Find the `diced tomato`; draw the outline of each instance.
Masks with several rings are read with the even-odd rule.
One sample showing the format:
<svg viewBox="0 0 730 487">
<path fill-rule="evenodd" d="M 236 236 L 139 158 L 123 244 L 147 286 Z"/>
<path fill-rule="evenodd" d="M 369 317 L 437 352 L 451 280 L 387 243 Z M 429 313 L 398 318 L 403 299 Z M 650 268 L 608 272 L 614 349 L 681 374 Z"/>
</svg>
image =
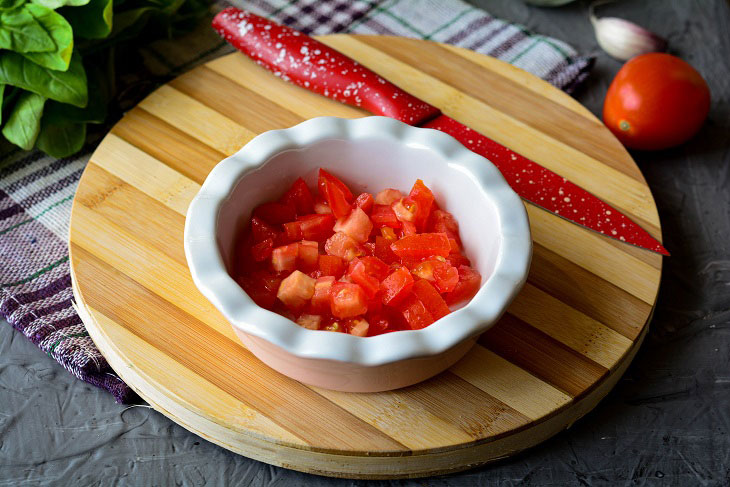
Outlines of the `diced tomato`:
<svg viewBox="0 0 730 487">
<path fill-rule="evenodd" d="M 401 228 L 401 224 L 392 208 L 390 206 L 375 204 L 370 215 L 371 220 L 376 227 L 380 227 Z"/>
<path fill-rule="evenodd" d="M 296 270 L 289 275 L 289 276 L 282 280 L 277 293 L 277 298 L 283 303 L 292 311 L 296 312 L 304 308 L 313 296 L 315 287 L 315 280 L 300 271 Z"/>
<path fill-rule="evenodd" d="M 309 240 L 322 241 L 326 240 L 332 233 L 335 220 L 334 216 L 331 214 L 310 214 L 299 217 L 297 222 L 301 232 L 302 238 Z"/>
<path fill-rule="evenodd" d="M 432 282 L 441 293 L 452 291 L 459 281 L 457 268 L 453 267 L 450 263 L 434 259 L 430 259 L 421 262 L 412 269 L 412 273 L 418 277 Z"/>
<path fill-rule="evenodd" d="M 320 270 L 324 276 L 333 276 L 337 278 L 341 277 L 345 270 L 345 265 L 341 258 L 337 256 L 333 255 L 319 255 L 318 262 Z"/>
<path fill-rule="evenodd" d="M 367 242 L 362 245 L 365 255 L 372 256 L 374 256 L 375 250 L 375 244 L 372 242 Z"/>
<path fill-rule="evenodd" d="M 361 193 L 356 199 L 354 205 L 362 209 L 365 213 L 370 214 L 373 207 L 374 201 L 373 195 L 369 193 Z"/>
<path fill-rule="evenodd" d="M 276 228 L 268 224 L 261 219 L 254 216 L 251 220 L 250 227 L 253 237 L 254 242 L 258 243 L 270 238 L 270 239 L 275 240 L 277 239 L 280 233 Z"/>
<path fill-rule="evenodd" d="M 424 233 L 420 234 L 406 236 L 395 242 L 390 245 L 392 251 L 401 258 L 423 258 L 438 255 L 445 257 L 449 255 L 450 249 L 448 238 L 445 233 Z"/>
<path fill-rule="evenodd" d="M 320 168 L 318 176 L 318 187 L 320 192 L 323 193 L 322 187 L 324 181 L 328 181 L 340 189 L 348 202 L 351 203 L 354 199 L 353 195 L 349 188 L 338 178 L 325 170 Z"/>
<path fill-rule="evenodd" d="M 313 330 L 318 330 L 322 321 L 322 315 L 303 314 L 298 318 L 296 319 L 296 323 L 305 328 Z"/>
<path fill-rule="evenodd" d="M 418 179 L 412 188 L 409 194 L 409 198 L 414 202 L 416 207 L 414 215 L 415 217 L 414 222 L 416 225 L 418 231 L 423 232 L 432 210 L 432 206 L 434 202 L 434 196 L 430 189 L 424 184 L 422 180 Z"/>
<path fill-rule="evenodd" d="M 314 199 L 310 190 L 302 178 L 300 176 L 292 185 L 289 190 L 285 193 L 281 199 L 281 203 L 294 207 L 297 215 L 309 214 L 314 212 Z"/>
<path fill-rule="evenodd" d="M 318 214 L 331 214 L 332 212 L 331 208 L 329 206 L 326 201 L 322 201 L 318 200 L 315 203 L 314 208 L 314 212 Z"/>
<path fill-rule="evenodd" d="M 256 304 L 266 309 L 273 309 L 276 299 L 277 292 L 282 279 L 275 274 L 269 271 L 257 271 L 238 279 L 241 286 Z"/>
<path fill-rule="evenodd" d="M 444 295 L 444 299 L 450 306 L 472 298 L 476 294 L 480 287 L 481 281 L 481 275 L 473 268 L 462 265 L 458 267 L 459 281 L 453 291 Z"/>
<path fill-rule="evenodd" d="M 359 284 L 363 289 L 369 298 L 373 298 L 377 293 L 380 287 L 380 282 L 387 274 L 389 266 L 376 257 L 365 256 L 360 258 L 354 259 L 349 264 L 348 275 L 353 282 Z"/>
<path fill-rule="evenodd" d="M 413 292 L 420 300 L 435 320 L 437 320 L 451 312 L 441 295 L 427 280 L 419 279 L 413 284 Z"/>
<path fill-rule="evenodd" d="M 252 246 L 251 251 L 252 256 L 255 261 L 260 262 L 267 260 L 272 254 L 274 246 L 274 242 L 272 238 L 268 238 Z"/>
<path fill-rule="evenodd" d="M 338 219 L 346 217 L 350 213 L 351 209 L 350 205 L 346 199 L 344 193 L 335 185 L 325 180 L 325 190 L 324 194 L 333 215 Z"/>
<path fill-rule="evenodd" d="M 324 276 L 316 279 L 314 290 L 314 293 L 311 299 L 311 312 L 319 314 L 324 314 L 330 312 L 331 290 L 336 278 L 332 276 Z"/>
<path fill-rule="evenodd" d="M 401 232 L 402 236 L 416 235 L 418 233 L 417 230 L 415 223 L 411 222 L 403 222 L 402 225 L 402 230 Z"/>
<path fill-rule="evenodd" d="M 297 262 L 299 244 L 295 243 L 275 248 L 271 256 L 272 267 L 276 271 L 292 271 L 296 269 L 296 260 Z"/>
<path fill-rule="evenodd" d="M 390 323 L 387 317 L 381 314 L 376 314 L 370 315 L 369 313 L 368 324 L 369 322 L 368 336 L 376 336 L 383 333 L 390 327 Z"/>
<path fill-rule="evenodd" d="M 357 207 L 346 217 L 338 219 L 334 226 L 334 231 L 338 232 L 342 232 L 348 235 L 358 242 L 363 243 L 367 241 L 373 228 L 373 224 L 367 214 L 361 209 L 361 208 Z"/>
<path fill-rule="evenodd" d="M 382 302 L 387 305 L 394 306 L 404 299 L 410 292 L 414 282 L 411 274 L 408 269 L 404 267 L 400 267 L 385 278 L 380 284 L 380 289 L 382 293 Z"/>
<path fill-rule="evenodd" d="M 342 232 L 337 232 L 330 237 L 325 243 L 325 251 L 330 255 L 335 255 L 348 262 L 354 258 L 363 255 L 363 252 L 356 241 L 351 237 Z"/>
<path fill-rule="evenodd" d="M 429 232 L 440 233 L 446 233 L 449 238 L 454 238 L 460 246 L 461 242 L 459 236 L 459 230 L 458 223 L 451 213 L 436 208 L 431 214 L 427 224 L 427 229 Z"/>
<path fill-rule="evenodd" d="M 357 284 L 351 283 L 337 282 L 332 285 L 331 306 L 331 311 L 334 316 L 338 318 L 350 318 L 367 313 L 367 299 L 365 293 L 361 287 Z"/>
<path fill-rule="evenodd" d="M 389 188 L 381 191 L 376 195 L 374 203 L 377 205 L 385 205 L 389 206 L 393 203 L 399 200 L 403 197 L 402 193 L 396 189 Z"/>
<path fill-rule="evenodd" d="M 416 203 L 408 197 L 405 197 L 392 204 L 391 206 L 398 220 L 402 222 L 415 222 Z"/>
<path fill-rule="evenodd" d="M 276 225 L 294 221 L 296 217 L 296 211 L 293 206 L 276 202 L 269 202 L 257 206 L 253 211 L 253 215 L 271 225 Z"/>
<path fill-rule="evenodd" d="M 455 238 L 454 238 L 449 237 L 449 241 L 451 248 L 451 253 L 459 253 L 461 250 L 460 246 L 458 242 Z"/>
<path fill-rule="evenodd" d="M 309 272 L 317 268 L 319 255 L 319 244 L 315 241 L 302 240 L 298 245 L 298 254 L 297 263 L 300 269 L 306 272 Z"/>
<path fill-rule="evenodd" d="M 390 264 L 398 261 L 398 257 L 394 254 L 390 247 L 391 240 L 385 238 L 380 236 L 375 236 L 375 243 L 374 256 L 378 258 L 387 264 Z"/>
<path fill-rule="evenodd" d="M 292 242 L 295 241 L 300 240 L 304 237 L 302 235 L 301 222 L 297 221 L 292 222 L 288 222 L 283 224 L 284 230 L 287 240 Z"/>
<path fill-rule="evenodd" d="M 431 314 L 420 299 L 411 292 L 404 299 L 398 308 L 409 327 L 414 330 L 424 328 L 435 321 Z"/>
<path fill-rule="evenodd" d="M 367 336 L 370 326 L 368 321 L 363 318 L 349 319 L 346 324 L 348 332 L 349 333 L 356 336 L 363 337 Z"/>
<path fill-rule="evenodd" d="M 470 260 L 461 253 L 451 253 L 447 258 L 447 260 L 452 266 L 457 268 L 462 265 L 471 266 Z"/>
</svg>

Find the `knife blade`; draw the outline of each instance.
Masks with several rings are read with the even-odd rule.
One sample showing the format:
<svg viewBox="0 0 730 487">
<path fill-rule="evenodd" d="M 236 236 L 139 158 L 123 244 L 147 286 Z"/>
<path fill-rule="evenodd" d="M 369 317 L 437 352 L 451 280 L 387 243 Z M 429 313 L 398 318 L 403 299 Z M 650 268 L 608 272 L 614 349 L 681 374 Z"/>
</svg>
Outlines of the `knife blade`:
<svg viewBox="0 0 730 487">
<path fill-rule="evenodd" d="M 257 63 L 284 80 L 343 103 L 365 109 L 375 114 L 394 118 L 411 125 L 440 130 L 453 136 L 469 149 L 493 162 L 513 189 L 524 199 L 569 221 L 612 238 L 665 255 L 670 255 L 662 244 L 631 219 L 599 198 L 544 167 L 441 113 L 439 109 L 413 96 L 347 56 L 300 32 L 235 7 L 228 7 L 216 15 L 211 24 L 222 37 Z"/>
</svg>

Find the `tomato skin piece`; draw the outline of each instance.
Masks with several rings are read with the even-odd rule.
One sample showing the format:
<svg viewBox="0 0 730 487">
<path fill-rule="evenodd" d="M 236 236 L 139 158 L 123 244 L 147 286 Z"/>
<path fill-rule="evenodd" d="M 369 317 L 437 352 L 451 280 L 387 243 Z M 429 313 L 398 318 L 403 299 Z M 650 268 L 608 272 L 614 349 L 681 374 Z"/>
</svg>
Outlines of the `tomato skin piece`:
<svg viewBox="0 0 730 487">
<path fill-rule="evenodd" d="M 377 228 L 386 227 L 397 229 L 401 228 L 402 225 L 391 206 L 375 204 L 370 215 L 371 220 Z"/>
<path fill-rule="evenodd" d="M 622 66 L 609 87 L 603 106 L 603 122 L 626 147 L 642 150 L 656 150 L 669 148 L 683 143 L 693 136 L 702 126 L 710 109 L 710 92 L 706 82 L 694 68 L 680 58 L 664 53 L 649 53 L 634 57 Z"/>
<path fill-rule="evenodd" d="M 420 299 L 411 292 L 404 299 L 398 308 L 409 327 L 414 330 L 421 329 L 431 324 L 435 321 L 433 317 Z"/>
<path fill-rule="evenodd" d="M 333 229 L 337 232 L 343 232 L 351 237 L 359 243 L 366 243 L 373 228 L 373 224 L 367 214 L 360 208 L 357 207 L 345 218 L 339 219 L 335 224 Z"/>
<path fill-rule="evenodd" d="M 374 203 L 374 199 L 372 194 L 368 193 L 361 193 L 355 200 L 354 205 L 362 209 L 366 214 L 370 214 L 372 210 Z"/>
<path fill-rule="evenodd" d="M 348 187 L 338 178 L 320 167 L 318 175 L 318 187 L 320 192 L 323 193 L 323 183 L 328 182 L 332 184 L 341 190 L 343 195 L 348 203 L 352 203 L 354 199 L 354 196 Z"/>
<path fill-rule="evenodd" d="M 418 231 L 422 232 L 425 230 L 427 222 L 431 213 L 434 200 L 433 192 L 424 184 L 422 180 L 417 179 L 409 194 L 409 198 L 415 203 L 416 207 L 414 222 Z"/>
<path fill-rule="evenodd" d="M 350 318 L 367 313 L 367 301 L 365 293 L 358 284 L 341 282 L 335 282 L 332 287 L 331 302 L 331 309 L 332 315 L 338 318 Z"/>
<path fill-rule="evenodd" d="M 284 204 L 293 207 L 295 210 L 297 215 L 309 214 L 314 212 L 314 198 L 309 188 L 300 176 L 292 185 L 282 197 L 280 201 Z"/>
<path fill-rule="evenodd" d="M 437 320 L 445 316 L 451 312 L 441 295 L 427 280 L 419 279 L 413 285 L 413 292 L 420 300 L 435 320 Z"/>
<path fill-rule="evenodd" d="M 340 278 L 345 271 L 345 264 L 339 256 L 322 254 L 324 255 L 319 255 L 319 260 L 318 264 L 323 276 L 334 276 L 334 278 Z"/>
<path fill-rule="evenodd" d="M 296 212 L 294 207 L 276 202 L 267 202 L 269 203 L 264 203 L 254 208 L 253 213 L 254 217 L 256 217 L 271 225 L 278 225 L 293 221 L 296 219 Z"/>
<path fill-rule="evenodd" d="M 481 282 L 481 275 L 473 268 L 462 265 L 458 267 L 459 281 L 453 291 L 444 295 L 444 299 L 448 305 L 453 305 L 470 299 L 477 293 L 480 288 Z"/>
<path fill-rule="evenodd" d="M 418 259 L 433 256 L 439 256 L 447 257 L 450 252 L 450 244 L 447 236 L 443 233 L 423 233 L 419 234 L 406 236 L 395 242 L 390 245 L 392 251 L 399 257 L 404 258 Z"/>
<path fill-rule="evenodd" d="M 363 251 L 355 240 L 351 237 L 342 232 L 335 232 L 325 243 L 325 251 L 330 255 L 335 255 L 348 262 L 354 258 L 363 255 Z"/>
<path fill-rule="evenodd" d="M 414 282 L 413 278 L 409 270 L 404 267 L 400 267 L 385 278 L 380 284 L 380 288 L 382 295 L 382 303 L 389 306 L 395 306 L 409 294 L 413 286 Z"/>
</svg>

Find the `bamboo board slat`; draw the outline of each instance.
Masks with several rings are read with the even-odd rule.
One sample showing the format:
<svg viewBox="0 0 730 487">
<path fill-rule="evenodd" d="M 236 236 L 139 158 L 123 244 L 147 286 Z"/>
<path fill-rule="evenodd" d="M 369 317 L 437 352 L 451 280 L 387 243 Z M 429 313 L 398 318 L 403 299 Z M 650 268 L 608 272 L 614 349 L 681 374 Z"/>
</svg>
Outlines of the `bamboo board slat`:
<svg viewBox="0 0 730 487">
<path fill-rule="evenodd" d="M 157 410 L 208 440 L 252 458 L 293 469 L 325 475 L 358 478 L 418 477 L 462 470 L 524 450 L 566 428 L 589 411 L 610 390 L 631 361 L 645 335 L 658 290 L 662 262 L 659 255 L 618 243 L 527 204 L 536 249 L 527 285 L 500 322 L 481 337 L 474 349 L 451 369 L 426 382 L 395 391 L 367 394 L 334 392 L 300 384 L 262 365 L 237 339 L 226 320 L 194 287 L 184 258 L 182 237 L 186 207 L 213 166 L 262 131 L 286 127 L 315 116 L 361 117 L 367 114 L 284 83 L 236 52 L 196 68 L 157 90 L 130 112 L 113 129 L 96 150 L 80 182 L 73 206 L 70 237 L 71 264 L 76 305 L 94 341 L 119 375 Z M 630 156 L 597 119 L 567 95 L 527 73 L 488 57 L 427 41 L 373 36 L 333 35 L 320 38 L 475 129 L 515 149 L 599 195 L 660 237 L 658 214 L 649 189 Z"/>
</svg>

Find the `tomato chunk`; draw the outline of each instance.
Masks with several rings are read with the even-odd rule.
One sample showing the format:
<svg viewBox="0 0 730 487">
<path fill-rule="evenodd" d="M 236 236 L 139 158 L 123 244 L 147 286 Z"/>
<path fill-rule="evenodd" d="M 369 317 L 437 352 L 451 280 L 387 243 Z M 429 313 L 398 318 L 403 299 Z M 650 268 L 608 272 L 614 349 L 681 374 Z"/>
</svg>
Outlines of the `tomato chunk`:
<svg viewBox="0 0 730 487">
<path fill-rule="evenodd" d="M 370 214 L 374 204 L 374 199 L 372 194 L 368 193 L 361 193 L 355 200 L 355 205 L 363 210 L 365 213 Z"/>
<path fill-rule="evenodd" d="M 252 256 L 255 261 L 260 262 L 264 261 L 270 257 L 272 253 L 274 246 L 274 242 L 272 238 L 267 238 L 267 239 L 252 246 L 251 251 Z"/>
<path fill-rule="evenodd" d="M 399 267 L 380 283 L 380 289 L 382 293 L 382 302 L 387 305 L 394 306 L 404 299 L 410 292 L 413 286 L 414 282 L 411 274 L 406 267 Z"/>
<path fill-rule="evenodd" d="M 381 191 L 376 195 L 374 203 L 377 205 L 385 205 L 389 206 L 403 197 L 403 194 L 399 190 L 390 188 Z"/>
<path fill-rule="evenodd" d="M 398 201 L 392 204 L 392 208 L 398 220 L 402 222 L 414 222 L 416 216 L 415 214 L 417 206 L 410 198 L 406 197 L 407 198 L 402 198 Z"/>
<path fill-rule="evenodd" d="M 275 274 L 264 270 L 256 271 L 241 278 L 238 281 L 241 286 L 256 304 L 266 309 L 272 309 L 276 301 L 277 292 L 282 279 Z"/>
<path fill-rule="evenodd" d="M 431 314 L 420 299 L 411 292 L 405 298 L 398 308 L 409 327 L 414 330 L 424 328 L 435 321 Z"/>
<path fill-rule="evenodd" d="M 343 259 L 348 262 L 354 258 L 363 255 L 363 252 L 356 241 L 351 237 L 342 232 L 337 232 L 328 239 L 325 243 L 325 251 L 330 255 L 335 255 Z"/>
<path fill-rule="evenodd" d="M 449 262 L 443 262 L 439 260 L 429 259 L 417 264 L 412 270 L 413 274 L 421 278 L 432 282 L 441 293 L 452 291 L 458 282 L 459 278 L 457 268 L 453 267 Z"/>
<path fill-rule="evenodd" d="M 332 276 L 335 278 L 340 278 L 345 270 L 345 265 L 343 261 L 340 257 L 333 255 L 323 255 L 319 255 L 319 269 L 324 276 Z"/>
<path fill-rule="evenodd" d="M 346 326 L 349 333 L 356 336 L 364 337 L 368 335 L 369 328 L 370 326 L 367 320 L 361 318 L 359 319 L 353 319 L 347 320 Z"/>
<path fill-rule="evenodd" d="M 375 204 L 370 215 L 371 220 L 376 227 L 381 228 L 379 227 L 401 228 L 401 223 L 394 211 L 390 206 Z"/>
<path fill-rule="evenodd" d="M 367 299 L 364 291 L 358 284 L 341 282 L 337 282 L 332 285 L 331 306 L 331 311 L 334 316 L 338 318 L 350 318 L 367 313 Z"/>
<path fill-rule="evenodd" d="M 311 271 L 317 268 L 319 255 L 319 244 L 315 241 L 302 240 L 298 245 L 297 263 L 302 270 Z"/>
<path fill-rule="evenodd" d="M 297 317 L 296 323 L 304 328 L 314 330 L 318 330 L 322 321 L 322 316 L 318 315 L 306 314 L 302 314 L 298 319 Z"/>
<path fill-rule="evenodd" d="M 457 244 L 461 243 L 459 236 L 459 228 L 458 223 L 451 213 L 436 208 L 432 213 L 427 224 L 427 229 L 429 232 L 440 233 L 446 233 L 448 237 L 456 240 Z"/>
<path fill-rule="evenodd" d="M 277 298 L 288 307 L 291 311 L 301 310 L 310 300 L 314 294 L 315 286 L 315 280 L 298 270 L 294 270 L 289 276 L 282 280 L 277 293 Z"/>
<path fill-rule="evenodd" d="M 451 312 L 441 294 L 426 280 L 420 279 L 413 284 L 413 293 L 417 296 L 434 319 L 437 320 Z"/>
<path fill-rule="evenodd" d="M 311 311 L 314 313 L 321 314 L 328 313 L 330 310 L 331 292 L 335 279 L 333 276 L 324 276 L 316 279 L 313 295 L 311 299 Z"/>
<path fill-rule="evenodd" d="M 274 226 L 268 224 L 261 219 L 254 216 L 251 220 L 250 226 L 255 244 L 261 242 L 267 239 L 275 240 L 279 237 L 280 233 Z"/>
<path fill-rule="evenodd" d="M 296 268 L 299 246 L 297 243 L 287 245 L 275 248 L 272 252 L 271 259 L 272 266 L 275 271 L 294 271 Z"/>
<path fill-rule="evenodd" d="M 424 184 L 422 180 L 418 179 L 412 188 L 409 194 L 409 198 L 415 203 L 414 222 L 419 232 L 424 231 L 431 212 L 434 201 L 434 196 L 430 189 Z"/>
<path fill-rule="evenodd" d="M 373 228 L 373 224 L 367 214 L 361 209 L 361 208 L 357 207 L 345 218 L 342 218 L 337 221 L 334 226 L 334 232 L 343 232 L 358 242 L 363 243 L 367 241 Z"/>
<path fill-rule="evenodd" d="M 445 257 L 449 255 L 450 251 L 450 244 L 447 236 L 443 233 L 422 233 L 424 234 L 409 235 L 404 237 L 390 245 L 392 251 L 401 258 L 422 258 L 439 255 Z"/>
<path fill-rule="evenodd" d="M 332 184 L 341 190 L 349 204 L 354 200 L 354 196 L 348 187 L 338 178 L 325 170 L 320 168 L 318 175 L 318 186 L 321 193 L 322 189 L 323 182 L 328 182 Z"/>
<path fill-rule="evenodd" d="M 276 202 L 269 202 L 257 206 L 253 211 L 253 215 L 271 225 L 277 225 L 293 221 L 296 217 L 296 211 L 293 206 L 288 205 Z"/>
<path fill-rule="evenodd" d="M 361 286 L 369 298 L 373 298 L 377 293 L 380 287 L 380 282 L 387 274 L 389 266 L 376 257 L 367 256 L 352 260 L 349 267 L 348 275 L 353 282 Z"/>
<path fill-rule="evenodd" d="M 282 197 L 281 202 L 286 205 L 293 207 L 295 210 L 297 215 L 309 214 L 314 212 L 314 198 L 309 188 L 300 176 L 292 185 Z"/>
<path fill-rule="evenodd" d="M 446 302 L 450 305 L 456 304 L 472 298 L 479 290 L 481 282 L 481 275 L 473 268 L 462 265 L 458 267 L 459 281 L 455 287 L 454 290 L 444 296 Z"/>
</svg>

